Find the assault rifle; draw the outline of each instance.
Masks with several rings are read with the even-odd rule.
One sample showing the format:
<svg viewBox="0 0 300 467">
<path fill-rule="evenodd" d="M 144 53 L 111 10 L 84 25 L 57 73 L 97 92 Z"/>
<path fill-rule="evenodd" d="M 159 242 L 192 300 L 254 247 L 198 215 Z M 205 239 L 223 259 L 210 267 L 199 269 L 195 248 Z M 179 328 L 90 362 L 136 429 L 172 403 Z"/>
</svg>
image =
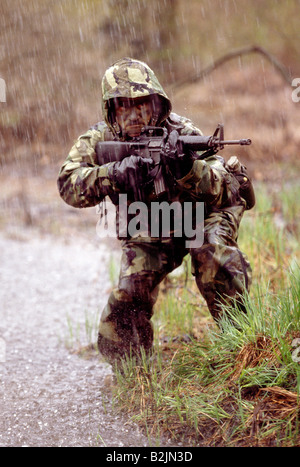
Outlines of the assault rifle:
<svg viewBox="0 0 300 467">
<path fill-rule="evenodd" d="M 161 161 L 161 154 L 164 150 L 167 133 L 166 129 L 161 127 L 145 127 L 140 136 L 130 141 L 112 141 L 98 142 L 95 148 L 99 165 L 114 161 L 120 161 L 129 156 L 135 154 L 147 158 L 152 158 L 157 169 L 154 178 L 154 186 L 156 195 L 159 196 L 167 191 L 164 174 L 165 170 Z M 177 142 L 178 154 L 183 154 L 189 151 L 194 152 L 194 159 L 204 159 L 209 156 L 214 154 L 223 149 L 225 145 L 251 145 L 251 139 L 229 140 L 224 140 L 224 125 L 219 123 L 213 135 L 209 136 L 179 136 Z M 201 154 L 195 153 L 195 151 L 205 151 Z"/>
</svg>

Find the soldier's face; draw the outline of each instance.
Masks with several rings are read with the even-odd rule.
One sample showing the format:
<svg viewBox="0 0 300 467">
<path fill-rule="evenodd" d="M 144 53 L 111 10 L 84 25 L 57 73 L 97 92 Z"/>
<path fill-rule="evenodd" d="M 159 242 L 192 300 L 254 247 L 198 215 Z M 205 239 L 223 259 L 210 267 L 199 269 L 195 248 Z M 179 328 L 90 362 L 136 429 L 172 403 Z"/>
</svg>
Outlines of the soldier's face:
<svg viewBox="0 0 300 467">
<path fill-rule="evenodd" d="M 141 133 L 142 129 L 150 123 L 152 116 L 153 111 L 151 102 L 147 101 L 143 101 L 131 99 L 126 100 L 118 101 L 118 104 L 115 108 L 115 114 L 116 120 L 122 130 L 123 134 L 126 134 L 130 137 L 138 137 Z"/>
</svg>

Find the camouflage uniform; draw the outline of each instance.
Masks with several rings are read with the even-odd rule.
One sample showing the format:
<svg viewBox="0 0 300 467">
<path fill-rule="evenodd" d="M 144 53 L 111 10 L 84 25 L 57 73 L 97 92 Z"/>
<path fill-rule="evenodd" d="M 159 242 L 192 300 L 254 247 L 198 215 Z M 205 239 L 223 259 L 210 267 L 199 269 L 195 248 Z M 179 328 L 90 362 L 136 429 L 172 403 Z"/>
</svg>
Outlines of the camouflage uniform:
<svg viewBox="0 0 300 467">
<path fill-rule="evenodd" d="M 240 251 L 237 244 L 238 228 L 247 203 L 239 194 L 239 183 L 226 167 L 224 160 L 216 155 L 202 160 L 195 160 L 189 173 L 177 181 L 178 190 L 174 199 L 181 201 L 196 200 L 205 202 L 204 242 L 201 248 L 186 249 L 185 238 L 174 238 L 162 239 L 146 237 L 128 238 L 122 240 L 122 260 L 118 286 L 111 293 L 101 317 L 98 344 L 100 352 L 111 362 L 118 356 L 124 356 L 130 349 L 137 354 L 142 346 L 147 352 L 152 349 L 153 334 L 151 319 L 158 292 L 159 285 L 166 275 L 180 265 L 185 255 L 191 253 L 193 273 L 199 289 L 204 298 L 213 317 L 218 320 L 221 312 L 220 303 L 229 301 L 250 288 L 251 268 L 246 256 Z M 125 97 L 132 98 L 159 94 L 162 105 L 161 115 L 155 115 L 152 124 L 163 126 L 169 132 L 175 129 L 182 135 L 202 135 L 201 131 L 189 120 L 171 112 L 171 105 L 169 100 L 151 69 L 142 62 L 126 58 L 115 63 L 105 74 L 102 83 L 103 109 L 104 121 L 97 124 L 79 138 L 71 150 L 60 171 L 58 182 L 60 194 L 65 202 L 75 207 L 88 207 L 96 205 L 108 195 L 117 207 L 118 195 L 118 188 L 112 183 L 110 175 L 114 162 L 99 166 L 96 159 L 95 148 L 97 142 L 119 138 L 117 125 L 109 113 L 109 101 L 117 97 Z"/>
</svg>

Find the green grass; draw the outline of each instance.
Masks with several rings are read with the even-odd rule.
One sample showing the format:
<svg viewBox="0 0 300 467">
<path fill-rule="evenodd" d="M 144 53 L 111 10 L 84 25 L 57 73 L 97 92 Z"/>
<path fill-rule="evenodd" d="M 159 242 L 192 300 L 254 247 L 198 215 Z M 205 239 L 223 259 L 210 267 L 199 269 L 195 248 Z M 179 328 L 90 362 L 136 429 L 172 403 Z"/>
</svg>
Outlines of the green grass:
<svg viewBox="0 0 300 467">
<path fill-rule="evenodd" d="M 169 280 L 159 300 L 154 319 L 155 333 L 155 358 L 150 362 L 145 358 L 139 365 L 129 359 L 124 365 L 123 373 L 117 375 L 118 382 L 115 394 L 118 407 L 132 415 L 133 419 L 146 428 L 149 435 L 156 437 L 164 433 L 185 444 L 215 446 L 300 446 L 299 419 L 300 367 L 293 345 L 294 338 L 300 338 L 300 298 L 299 217 L 297 208 L 299 187 L 285 186 L 271 193 L 258 185 L 256 208 L 245 215 L 241 229 L 239 242 L 241 249 L 247 253 L 253 266 L 253 283 L 250 295 L 243 298 L 248 314 L 241 314 L 233 307 L 227 308 L 221 324 L 222 331 L 213 323 L 193 282 L 187 275 L 188 263 L 180 276 Z"/>
<path fill-rule="evenodd" d="M 298 352 L 300 333 L 300 254 L 299 241 L 300 221 L 297 207 L 300 191 L 298 186 L 290 184 L 271 191 L 260 185 L 256 186 L 257 202 L 255 209 L 246 213 L 240 228 L 239 246 L 248 255 L 253 268 L 253 283 L 250 293 L 243 298 L 248 314 L 241 314 L 233 307 L 226 307 L 220 330 L 213 321 L 191 275 L 190 259 L 186 258 L 182 266 L 167 278 L 163 284 L 153 319 L 155 333 L 154 356 L 150 361 L 145 355 L 140 363 L 130 358 L 123 362 L 123 371 L 116 373 L 117 380 L 114 389 L 114 409 L 127 413 L 144 428 L 150 440 L 159 440 L 163 434 L 187 445 L 206 446 L 300 446 L 299 419 L 300 373 L 300 351 Z M 84 358 L 94 357 L 99 316 L 86 312 L 81 328 L 68 317 L 69 338 L 68 345 Z M 117 273 L 116 263 L 111 259 L 109 269 L 112 285 L 116 283 Z"/>
</svg>

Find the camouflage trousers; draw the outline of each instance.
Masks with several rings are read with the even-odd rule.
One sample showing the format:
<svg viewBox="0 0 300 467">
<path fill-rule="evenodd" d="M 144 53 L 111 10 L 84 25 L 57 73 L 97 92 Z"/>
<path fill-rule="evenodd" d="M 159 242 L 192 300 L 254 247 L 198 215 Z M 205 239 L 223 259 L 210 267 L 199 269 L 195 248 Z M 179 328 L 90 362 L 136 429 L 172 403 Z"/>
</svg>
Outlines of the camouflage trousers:
<svg viewBox="0 0 300 467">
<path fill-rule="evenodd" d="M 192 261 L 192 271 L 199 289 L 206 302 L 212 316 L 216 321 L 220 317 L 221 309 L 220 303 L 230 301 L 249 289 L 251 281 L 251 269 L 248 259 L 239 249 L 237 243 L 238 228 L 244 210 L 244 206 L 235 206 L 222 211 L 216 210 L 211 212 L 206 218 L 204 224 L 204 241 L 201 247 L 187 250 L 183 239 L 170 239 L 160 242 L 148 242 L 144 239 L 123 241 L 121 267 L 118 286 L 112 291 L 101 317 L 98 338 L 98 345 L 100 353 L 112 364 L 118 357 L 123 357 L 128 353 L 138 354 L 143 347 L 146 352 L 151 352 L 153 340 L 153 330 L 151 320 L 154 305 L 158 295 L 159 285 L 165 277 L 182 263 L 184 257 L 189 253 Z"/>
</svg>

